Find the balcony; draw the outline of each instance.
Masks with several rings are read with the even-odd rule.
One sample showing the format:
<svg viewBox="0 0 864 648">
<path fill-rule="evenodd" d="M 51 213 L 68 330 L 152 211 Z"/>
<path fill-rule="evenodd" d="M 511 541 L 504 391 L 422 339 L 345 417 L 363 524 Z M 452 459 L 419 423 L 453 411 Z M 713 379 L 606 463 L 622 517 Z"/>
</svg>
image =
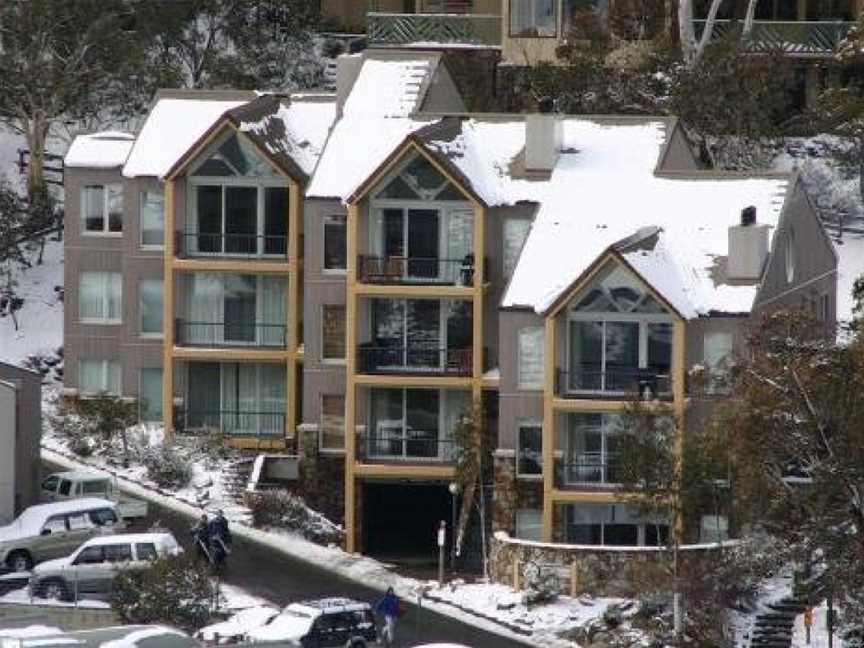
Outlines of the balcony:
<svg viewBox="0 0 864 648">
<path fill-rule="evenodd" d="M 179 431 L 188 434 L 206 434 L 219 433 L 234 437 L 246 436 L 251 437 L 282 437 L 285 433 L 285 423 L 286 417 L 284 412 L 266 412 L 237 410 L 199 411 L 194 409 L 186 413 L 180 422 Z"/>
<path fill-rule="evenodd" d="M 358 434 L 356 450 L 358 461 L 366 463 L 395 463 L 399 464 L 412 463 L 418 464 L 439 463 L 449 463 L 455 460 L 455 443 L 453 439 L 441 439 L 437 430 L 424 431 L 404 428 L 399 426 L 388 428 L 382 428 L 371 434 Z"/>
<path fill-rule="evenodd" d="M 648 368 L 616 368 L 603 371 L 593 369 L 557 370 L 555 392 L 559 397 L 576 399 L 595 398 L 617 399 L 638 397 L 648 400 L 672 400 L 672 377 L 667 373 Z"/>
<path fill-rule="evenodd" d="M 766 53 L 779 51 L 792 56 L 805 57 L 819 57 L 832 56 L 855 23 L 843 21 L 789 21 L 755 20 L 747 49 L 755 53 Z M 743 25 L 741 21 L 718 20 L 714 23 L 711 40 L 717 40 L 742 29 Z M 706 20 L 694 20 L 697 39 L 704 32 Z"/>
<path fill-rule="evenodd" d="M 583 453 L 555 460 L 555 478 L 557 487 L 564 489 L 573 488 L 577 489 L 581 488 L 588 489 L 599 487 L 616 487 L 620 485 L 620 478 L 615 455 L 611 454 L 603 455 L 599 453 Z"/>
<path fill-rule="evenodd" d="M 357 364 L 359 373 L 372 374 L 408 374 L 462 376 L 470 376 L 472 372 L 472 349 L 446 349 L 415 347 L 407 348 L 376 346 L 366 343 L 358 348 Z"/>
<path fill-rule="evenodd" d="M 221 233 L 177 232 L 175 239 L 175 253 L 178 258 L 230 258 L 251 259 L 288 260 L 287 235 L 276 235 Z"/>
<path fill-rule="evenodd" d="M 409 14 L 372 12 L 367 14 L 367 34 L 370 46 L 402 46 L 411 44 L 470 45 L 481 47 L 501 47 L 501 17 L 496 15 L 468 14 Z"/>
<path fill-rule="evenodd" d="M 358 255 L 358 282 L 370 284 L 454 286 L 472 286 L 474 279 L 474 259 L 472 255 L 457 259 L 430 258 L 393 256 L 386 257 L 367 255 Z M 484 281 L 488 281 L 488 269 Z M 488 268 L 488 263 L 483 267 Z"/>
<path fill-rule="evenodd" d="M 262 348 L 285 348 L 287 344 L 287 326 L 279 324 L 246 323 L 238 322 L 203 322 L 178 319 L 175 322 L 175 342 L 178 346 L 229 348 L 239 347 Z"/>
</svg>

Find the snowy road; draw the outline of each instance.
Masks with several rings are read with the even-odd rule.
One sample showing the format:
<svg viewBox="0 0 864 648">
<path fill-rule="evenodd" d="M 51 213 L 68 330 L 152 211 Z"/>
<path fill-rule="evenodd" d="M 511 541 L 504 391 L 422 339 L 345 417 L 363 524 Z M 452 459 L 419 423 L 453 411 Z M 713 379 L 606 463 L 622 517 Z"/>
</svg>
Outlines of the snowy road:
<svg viewBox="0 0 864 648">
<path fill-rule="evenodd" d="M 347 596 L 372 603 L 381 596 L 377 590 L 359 585 L 321 568 L 241 538 L 236 538 L 232 555 L 225 573 L 225 582 L 238 586 L 251 594 L 281 605 L 297 600 L 333 596 Z M 406 615 L 398 622 L 396 647 L 408 647 L 423 643 L 446 642 L 458 642 L 474 648 L 524 648 L 525 644 L 480 629 L 413 604 Z M 144 526 L 148 526 L 158 521 L 173 532 L 181 544 L 188 549 L 190 542 L 189 530 L 193 522 L 192 518 L 150 502 L 149 506 L 150 516 Z M 45 463 L 45 472 L 52 472 L 61 468 Z"/>
</svg>

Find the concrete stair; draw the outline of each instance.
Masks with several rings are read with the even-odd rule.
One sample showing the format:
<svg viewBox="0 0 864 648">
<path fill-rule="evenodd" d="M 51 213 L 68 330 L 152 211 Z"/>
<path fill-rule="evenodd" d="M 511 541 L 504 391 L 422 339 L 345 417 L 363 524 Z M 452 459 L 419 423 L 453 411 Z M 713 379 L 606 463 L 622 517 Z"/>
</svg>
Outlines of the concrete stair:
<svg viewBox="0 0 864 648">
<path fill-rule="evenodd" d="M 818 581 L 792 588 L 793 592 L 786 596 L 765 606 L 761 611 L 757 613 L 749 637 L 749 642 L 745 645 L 753 648 L 790 648 L 795 621 L 797 616 L 803 613 L 807 606 L 807 600 L 818 600 L 820 591 Z"/>
<path fill-rule="evenodd" d="M 255 456 L 244 457 L 233 462 L 226 467 L 222 475 L 223 490 L 226 498 L 239 505 L 243 505 L 244 501 L 243 496 L 253 468 Z"/>
</svg>

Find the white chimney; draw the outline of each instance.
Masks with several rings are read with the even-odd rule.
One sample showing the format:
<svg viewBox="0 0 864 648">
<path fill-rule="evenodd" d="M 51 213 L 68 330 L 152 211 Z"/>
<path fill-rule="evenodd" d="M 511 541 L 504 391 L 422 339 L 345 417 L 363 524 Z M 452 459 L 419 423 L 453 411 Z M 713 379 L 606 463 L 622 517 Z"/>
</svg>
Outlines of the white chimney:
<svg viewBox="0 0 864 648">
<path fill-rule="evenodd" d="M 365 57 L 361 54 L 342 54 L 336 58 L 336 104 L 337 116 L 341 116 L 344 105 L 348 97 L 358 76 Z"/>
<path fill-rule="evenodd" d="M 734 280 L 759 280 L 762 276 L 769 249 L 769 226 L 756 223 L 756 208 L 751 206 L 742 210 L 740 224 L 728 228 L 728 250 L 727 279 Z"/>
<path fill-rule="evenodd" d="M 548 172 L 553 171 L 562 147 L 563 135 L 563 123 L 559 116 L 552 113 L 552 102 L 548 98 L 539 102 L 539 113 L 527 114 L 525 118 L 526 135 L 525 142 L 525 168 L 529 171 L 544 171 Z"/>
</svg>

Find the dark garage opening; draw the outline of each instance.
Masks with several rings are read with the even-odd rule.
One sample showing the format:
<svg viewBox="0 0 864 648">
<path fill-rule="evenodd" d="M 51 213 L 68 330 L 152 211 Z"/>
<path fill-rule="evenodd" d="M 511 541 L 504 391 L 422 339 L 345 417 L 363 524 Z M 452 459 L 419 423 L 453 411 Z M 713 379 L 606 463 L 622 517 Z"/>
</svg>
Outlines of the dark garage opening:
<svg viewBox="0 0 864 648">
<path fill-rule="evenodd" d="M 362 523 L 364 553 L 390 562 L 405 563 L 416 565 L 435 565 L 438 559 L 437 532 L 441 520 L 445 520 L 448 528 L 446 549 L 448 561 L 451 544 L 452 499 L 446 484 L 434 485 L 423 485 L 399 483 L 364 483 L 362 491 L 363 502 Z"/>
</svg>

